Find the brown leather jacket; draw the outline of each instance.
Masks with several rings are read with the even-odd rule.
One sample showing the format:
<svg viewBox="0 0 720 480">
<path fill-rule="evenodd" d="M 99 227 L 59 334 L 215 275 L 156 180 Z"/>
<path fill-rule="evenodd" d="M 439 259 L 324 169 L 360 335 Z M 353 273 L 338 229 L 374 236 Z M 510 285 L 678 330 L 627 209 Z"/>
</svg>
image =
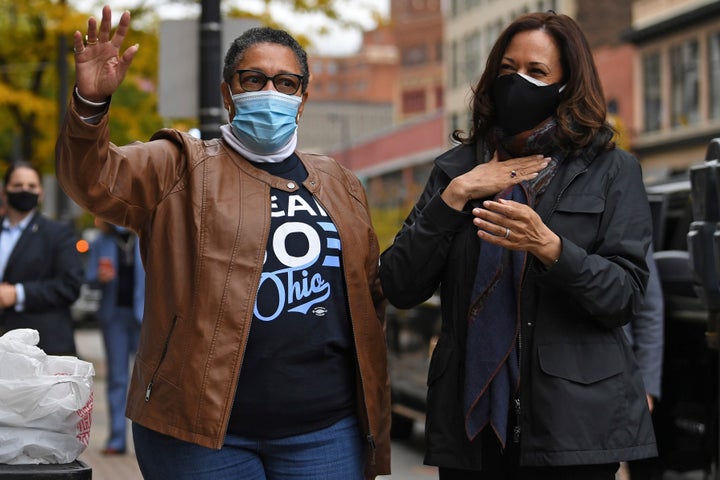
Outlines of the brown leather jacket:
<svg viewBox="0 0 720 480">
<path fill-rule="evenodd" d="M 139 233 L 147 281 L 144 320 L 129 393 L 127 416 L 136 423 L 176 438 L 218 450 L 223 444 L 253 313 L 254 298 L 261 274 L 270 223 L 270 189 L 297 190 L 296 184 L 255 168 L 219 139 L 203 141 L 173 130 L 160 130 L 149 142 L 117 147 L 109 142 L 107 114 L 96 126 L 85 123 L 70 106 L 56 146 L 57 176 L 64 191 L 83 208 L 115 224 L 126 226 Z M 316 198 L 336 224 L 344 251 L 342 260 L 357 357 L 358 420 L 367 440 L 366 479 L 390 473 L 390 399 L 384 328 L 384 302 L 378 278 L 378 244 L 370 221 L 364 190 L 355 176 L 328 157 L 298 153 L 309 174 L 304 185 Z"/>
</svg>

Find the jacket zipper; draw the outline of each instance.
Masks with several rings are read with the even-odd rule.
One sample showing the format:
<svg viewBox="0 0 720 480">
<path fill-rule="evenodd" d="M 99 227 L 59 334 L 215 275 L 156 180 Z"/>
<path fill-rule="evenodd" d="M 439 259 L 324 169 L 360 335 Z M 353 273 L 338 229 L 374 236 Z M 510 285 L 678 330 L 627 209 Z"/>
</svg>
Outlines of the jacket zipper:
<svg viewBox="0 0 720 480">
<path fill-rule="evenodd" d="M 522 372 L 523 350 L 523 336 L 522 334 L 523 328 L 522 321 L 523 323 L 521 306 L 522 304 L 520 291 L 521 293 L 526 276 L 525 274 L 529 261 L 526 253 L 522 263 L 521 275 L 519 282 L 519 288 L 516 300 L 516 305 L 518 326 L 517 353 L 518 371 Z M 515 425 L 513 428 L 513 442 L 519 444 L 522 430 L 521 423 L 521 409 L 520 390 L 513 395 L 513 402 L 516 418 Z M 522 187 L 527 198 L 532 198 L 524 186 Z M 522 375 L 521 373 L 520 384 L 522 381 Z M 518 390 L 522 387 L 518 386 Z"/>
<path fill-rule="evenodd" d="M 516 424 L 513 429 L 513 443 L 519 443 L 520 441 L 522 431 L 521 426 L 521 402 L 518 391 L 518 395 L 513 397 L 513 401 L 516 418 Z M 576 173 L 570 180 L 561 190 L 555 202 L 551 211 L 552 213 L 556 210 L 559 203 L 559 200 L 572 182 L 587 170 L 583 170 Z M 523 356 L 522 323 L 521 323 L 518 334 L 518 362 L 521 369 Z M 524 272 L 525 270 L 525 265 L 523 268 L 523 274 L 520 283 L 522 285 L 525 278 Z M 520 315 L 520 307 L 521 303 L 518 297 L 518 315 Z"/>
<path fill-rule="evenodd" d="M 172 336 L 175 326 L 177 322 L 177 317 L 175 316 L 171 325 L 170 329 L 163 345 L 162 353 L 157 366 L 152 375 L 150 381 L 146 387 L 145 400 L 147 402 L 149 402 L 153 386 L 154 381 L 159 370 L 164 360 L 167 353 L 168 348 L 170 339 Z"/>
<path fill-rule="evenodd" d="M 516 424 L 513 429 L 513 443 L 520 443 L 521 429 L 520 423 L 521 411 L 521 405 L 519 397 L 514 397 L 514 405 L 516 417 Z"/>
<path fill-rule="evenodd" d="M 517 308 L 518 323 L 517 354 L 518 369 L 521 373 L 523 354 L 523 346 L 521 304 L 521 295 L 517 294 Z M 521 432 L 521 408 L 520 393 L 518 390 L 514 396 L 513 401 L 516 417 L 516 423 L 513 429 L 513 442 L 517 444 L 520 442 Z M 524 283 L 526 270 L 528 262 L 527 255 L 523 261 L 522 271 L 519 284 L 520 292 Z M 522 382 L 522 378 L 520 378 L 519 382 Z M 519 385 L 517 389 L 521 389 Z"/>
<path fill-rule="evenodd" d="M 375 438 L 371 430 L 370 417 L 364 392 L 365 392 L 365 383 L 360 363 L 359 357 L 357 353 L 357 349 L 355 349 L 355 354 L 357 366 L 357 372 L 360 382 L 360 387 L 362 394 L 363 401 L 362 401 L 364 410 L 367 429 L 366 441 L 367 441 L 371 450 L 371 465 L 375 465 L 376 461 L 376 445 Z M 312 195 L 315 200 L 322 208 L 335 225 L 338 225 L 329 211 L 316 196 L 313 192 Z M 355 326 L 352 320 L 352 313 L 350 309 L 349 295 L 348 298 L 348 308 L 350 316 L 351 326 L 354 342 L 356 339 L 356 333 Z M 344 264 L 345 260 L 343 255 L 342 259 L 343 265 L 343 272 L 347 271 Z M 338 236 L 340 233 L 338 229 Z"/>
</svg>

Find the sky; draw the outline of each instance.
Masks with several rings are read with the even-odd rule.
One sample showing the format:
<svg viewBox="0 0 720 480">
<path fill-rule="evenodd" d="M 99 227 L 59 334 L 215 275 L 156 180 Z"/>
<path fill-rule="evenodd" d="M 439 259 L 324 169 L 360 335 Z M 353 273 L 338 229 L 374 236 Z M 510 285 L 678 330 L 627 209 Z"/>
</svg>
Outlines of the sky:
<svg viewBox="0 0 720 480">
<path fill-rule="evenodd" d="M 348 55 L 358 51 L 361 41 L 361 33 L 356 30 L 333 28 L 327 35 L 312 34 L 324 25 L 329 27 L 328 20 L 320 15 L 311 16 L 307 15 L 299 16 L 295 15 L 280 1 L 276 1 L 271 9 L 273 14 L 281 23 L 292 25 L 295 30 L 306 34 L 314 41 L 309 50 L 313 53 L 324 55 Z M 344 17 L 354 19 L 360 23 L 364 29 L 370 30 L 375 27 L 371 11 L 375 10 L 381 13 L 386 18 L 389 14 L 389 6 L 390 0 L 338 0 L 339 9 Z M 157 10 L 162 19 L 181 19 L 198 17 L 200 12 L 199 3 L 195 6 L 190 6 L 174 4 L 165 0 L 156 0 L 164 5 Z M 94 0 L 70 0 L 76 7 L 93 13 L 98 18 L 101 14 L 101 6 L 109 2 Z M 261 11 L 264 4 L 263 0 L 223 0 L 223 3 L 241 5 L 251 11 Z M 137 4 L 140 0 L 117 0 L 111 4 L 113 11 L 113 20 L 119 18 L 118 12 Z"/>
</svg>

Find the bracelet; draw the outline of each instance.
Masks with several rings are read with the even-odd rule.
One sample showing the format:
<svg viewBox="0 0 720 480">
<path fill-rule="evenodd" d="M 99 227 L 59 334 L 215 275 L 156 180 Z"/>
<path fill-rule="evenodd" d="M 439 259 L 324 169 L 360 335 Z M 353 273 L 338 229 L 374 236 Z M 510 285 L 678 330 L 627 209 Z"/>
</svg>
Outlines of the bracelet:
<svg viewBox="0 0 720 480">
<path fill-rule="evenodd" d="M 94 102 L 87 99 L 86 99 L 79 94 L 79 91 L 77 86 L 75 86 L 74 92 L 77 98 L 83 103 L 89 106 L 96 107 L 103 107 L 107 105 L 108 101 L 106 100 L 102 102 Z"/>
</svg>

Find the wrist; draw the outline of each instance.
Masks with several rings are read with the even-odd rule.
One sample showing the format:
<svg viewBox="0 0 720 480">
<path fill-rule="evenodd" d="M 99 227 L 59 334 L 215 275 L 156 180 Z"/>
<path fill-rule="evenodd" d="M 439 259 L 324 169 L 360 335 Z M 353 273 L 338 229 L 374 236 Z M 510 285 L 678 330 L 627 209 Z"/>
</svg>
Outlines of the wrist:
<svg viewBox="0 0 720 480">
<path fill-rule="evenodd" d="M 550 240 L 540 252 L 536 255 L 546 268 L 549 268 L 553 265 L 558 262 L 562 251 L 562 241 L 559 236 L 553 233 Z"/>
<path fill-rule="evenodd" d="M 456 210 L 462 210 L 467 202 L 471 199 L 469 195 L 464 192 L 460 183 L 457 179 L 453 179 L 441 194 L 441 197 L 447 205 Z"/>
<path fill-rule="evenodd" d="M 84 97 L 80 94 L 77 86 L 76 85 L 73 91 L 74 105 L 76 110 L 80 116 L 87 117 L 100 114 L 106 110 L 109 104 L 110 96 L 101 102 L 90 100 Z"/>
<path fill-rule="evenodd" d="M 102 107 L 104 108 L 109 102 L 109 96 L 104 100 L 99 102 L 90 100 L 84 97 L 80 94 L 77 85 L 74 88 L 74 94 L 77 99 L 82 103 L 88 106 L 100 108 Z"/>
</svg>

